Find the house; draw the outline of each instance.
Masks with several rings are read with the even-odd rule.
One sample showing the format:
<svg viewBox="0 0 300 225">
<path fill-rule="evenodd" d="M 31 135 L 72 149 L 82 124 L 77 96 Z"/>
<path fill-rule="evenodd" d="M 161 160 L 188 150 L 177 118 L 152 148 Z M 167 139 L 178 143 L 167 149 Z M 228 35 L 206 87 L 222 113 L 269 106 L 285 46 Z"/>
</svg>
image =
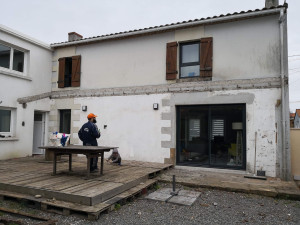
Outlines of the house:
<svg viewBox="0 0 300 225">
<path fill-rule="evenodd" d="M 294 119 L 294 128 L 300 128 L 300 109 L 296 109 Z"/>
<path fill-rule="evenodd" d="M 183 166 L 242 170 L 254 173 L 258 170 L 265 170 L 267 176 L 290 179 L 289 117 L 287 39 L 287 4 L 281 6 L 275 3 L 269 7 L 193 20 L 136 30 L 88 38 L 84 38 L 75 32 L 69 33 L 69 40 L 65 42 L 50 44 L 53 51 L 51 72 L 51 92 L 47 88 L 39 94 L 25 95 L 17 100 L 20 105 L 34 105 L 40 101 L 49 101 L 49 133 L 57 131 L 71 134 L 71 144 L 81 144 L 77 134 L 82 124 L 86 122 L 88 113 L 92 112 L 98 115 L 98 126 L 101 130 L 100 145 L 118 145 L 123 159 L 167 163 L 173 163 L 177 166 Z M 274 2 L 266 0 L 266 4 Z"/>
<path fill-rule="evenodd" d="M 52 51 L 51 46 L 2 25 L 0 27 L 0 136 L 0 159 L 15 158 L 39 153 L 43 153 L 36 147 L 48 142 L 47 137 L 49 137 L 40 131 L 44 130 L 48 130 L 48 114 L 50 111 L 50 99 L 46 98 L 31 102 L 20 104 L 16 100 L 21 97 L 31 96 L 51 91 L 51 73 L 52 63 L 51 65 Z"/>
<path fill-rule="evenodd" d="M 294 125 L 295 113 L 290 113 L 290 128 L 294 128 Z"/>
</svg>

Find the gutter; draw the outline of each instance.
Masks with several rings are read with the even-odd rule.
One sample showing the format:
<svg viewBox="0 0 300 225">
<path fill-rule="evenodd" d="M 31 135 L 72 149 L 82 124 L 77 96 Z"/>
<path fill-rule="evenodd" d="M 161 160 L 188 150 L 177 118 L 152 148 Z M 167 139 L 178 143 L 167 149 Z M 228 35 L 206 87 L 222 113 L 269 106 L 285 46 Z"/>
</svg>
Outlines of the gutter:
<svg viewBox="0 0 300 225">
<path fill-rule="evenodd" d="M 0 31 L 11 35 L 26 41 L 30 43 L 34 44 L 47 50 L 53 51 L 53 50 L 50 45 L 42 42 L 26 35 L 12 29 L 1 24 L 0 25 Z"/>
<path fill-rule="evenodd" d="M 224 16 L 216 18 L 212 18 L 203 20 L 195 21 L 184 23 L 170 25 L 162 26 L 164 27 L 150 28 L 141 30 L 125 32 L 120 33 L 111 35 L 104 35 L 99 37 L 93 38 L 89 38 L 75 41 L 52 44 L 50 46 L 54 48 L 85 44 L 107 40 L 114 39 L 119 39 L 139 35 L 147 35 L 153 33 L 163 32 L 190 27 L 199 25 L 219 23 L 248 18 L 252 17 L 256 17 L 274 14 L 281 12 L 282 8 L 276 8 L 274 9 L 270 9 L 261 11 L 257 11 L 245 13 L 234 15 Z"/>
<path fill-rule="evenodd" d="M 285 94 L 286 90 L 285 89 L 285 82 L 287 78 L 287 74 L 285 73 L 285 69 L 284 54 L 286 50 L 284 44 L 284 29 L 286 17 L 284 10 L 286 9 L 280 9 L 279 25 L 280 27 L 280 62 L 281 72 L 280 70 L 281 78 L 281 96 L 282 102 L 281 106 L 282 120 L 282 147 L 281 158 L 282 156 L 281 163 L 282 167 L 281 174 L 281 178 L 286 181 L 291 179 L 290 169 L 290 163 L 288 162 L 290 158 L 289 155 L 287 142 L 289 137 L 286 136 L 288 136 L 286 131 L 287 127 L 286 122 L 286 104 L 285 99 L 286 101 Z"/>
</svg>

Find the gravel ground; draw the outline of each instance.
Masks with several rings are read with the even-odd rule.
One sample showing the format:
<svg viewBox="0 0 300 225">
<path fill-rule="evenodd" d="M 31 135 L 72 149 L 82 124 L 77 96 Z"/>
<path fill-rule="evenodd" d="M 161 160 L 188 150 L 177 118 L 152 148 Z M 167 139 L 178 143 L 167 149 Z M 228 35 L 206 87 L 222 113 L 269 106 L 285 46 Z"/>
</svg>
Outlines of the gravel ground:
<svg viewBox="0 0 300 225">
<path fill-rule="evenodd" d="M 192 189 L 201 192 L 201 197 L 197 199 L 193 206 L 182 206 L 151 200 L 147 200 L 142 197 L 124 205 L 118 210 L 113 211 L 108 214 L 101 215 L 99 221 L 87 221 L 74 216 L 64 216 L 27 208 L 24 205 L 9 201 L 0 201 L 0 207 L 11 208 L 21 210 L 25 212 L 41 216 L 45 216 L 58 221 L 57 225 L 85 225 L 108 224 L 168 224 L 172 225 L 183 224 L 220 224 L 225 225 L 230 224 L 253 224 L 257 225 L 261 224 L 266 225 L 300 224 L 300 201 L 292 201 L 239 193 L 219 191 L 220 190 L 196 189 Z M 0 212 L 0 218 L 16 218 L 15 216 L 7 215 Z M 27 219 L 23 220 L 24 224 L 37 224 L 33 220 Z M 167 184 L 160 184 L 161 187 L 170 186 Z"/>
</svg>

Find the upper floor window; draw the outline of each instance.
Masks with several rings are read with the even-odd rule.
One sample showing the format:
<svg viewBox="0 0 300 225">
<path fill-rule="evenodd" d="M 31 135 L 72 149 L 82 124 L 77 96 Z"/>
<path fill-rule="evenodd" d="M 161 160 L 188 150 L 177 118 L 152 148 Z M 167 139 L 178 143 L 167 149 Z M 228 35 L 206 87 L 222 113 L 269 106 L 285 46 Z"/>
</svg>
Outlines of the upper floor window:
<svg viewBox="0 0 300 225">
<path fill-rule="evenodd" d="M 24 71 L 25 53 L 23 52 L 8 46 L 1 44 L 0 45 L 0 67 L 2 67 L 10 70 L 17 71 L 23 73 Z"/>
<path fill-rule="evenodd" d="M 213 62 L 212 64 L 213 49 L 213 45 L 212 38 L 210 37 L 208 38 L 203 38 L 197 41 L 188 42 L 180 43 L 179 48 L 179 60 L 177 57 L 177 52 L 178 46 L 177 42 L 167 43 L 166 69 L 166 80 L 173 80 L 177 79 L 178 69 L 179 71 L 179 78 L 204 77 L 202 78 L 212 77 L 212 70 Z M 177 68 L 177 61 L 179 61 L 179 68 Z"/>
<path fill-rule="evenodd" d="M 181 78 L 190 77 L 195 77 L 200 76 L 200 43 L 199 41 L 197 42 L 185 43 L 180 45 L 180 76 Z"/>
<path fill-rule="evenodd" d="M 81 62 L 81 56 L 71 56 L 73 57 L 68 57 L 60 58 L 59 60 L 59 64 L 58 83 L 58 88 L 71 87 L 79 87 L 80 85 L 80 76 L 81 70 L 80 72 Z"/>
</svg>

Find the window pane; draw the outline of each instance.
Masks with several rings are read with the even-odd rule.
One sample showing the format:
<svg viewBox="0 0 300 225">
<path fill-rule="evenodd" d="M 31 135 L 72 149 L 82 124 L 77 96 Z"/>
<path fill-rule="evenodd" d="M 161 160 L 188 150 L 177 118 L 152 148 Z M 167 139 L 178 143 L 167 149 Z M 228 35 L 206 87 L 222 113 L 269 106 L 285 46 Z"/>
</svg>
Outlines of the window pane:
<svg viewBox="0 0 300 225">
<path fill-rule="evenodd" d="M 9 68 L 10 60 L 10 53 L 11 49 L 8 47 L 0 44 L 0 67 Z"/>
<path fill-rule="evenodd" d="M 23 72 L 24 62 L 24 52 L 19 51 L 14 49 L 13 62 L 13 70 L 20 71 L 18 72 Z"/>
<path fill-rule="evenodd" d="M 213 119 L 212 122 L 212 138 L 213 140 L 215 136 L 222 136 L 223 138 L 224 134 L 224 120 L 222 119 Z"/>
<path fill-rule="evenodd" d="M 201 137 L 200 136 L 200 119 L 190 119 L 189 122 L 189 141 L 192 141 L 194 137 L 197 138 Z"/>
<path fill-rule="evenodd" d="M 9 110 L 0 110 L 0 132 L 10 132 L 11 116 L 11 111 Z"/>
<path fill-rule="evenodd" d="M 71 110 L 60 110 L 60 128 L 59 132 L 62 133 L 70 134 L 71 122 Z"/>
<path fill-rule="evenodd" d="M 188 45 L 183 45 L 182 48 L 182 63 L 199 62 L 199 44 L 192 44 Z"/>
<path fill-rule="evenodd" d="M 191 77 L 200 76 L 200 65 L 195 65 L 197 66 L 191 66 L 181 67 L 181 77 Z"/>
</svg>

